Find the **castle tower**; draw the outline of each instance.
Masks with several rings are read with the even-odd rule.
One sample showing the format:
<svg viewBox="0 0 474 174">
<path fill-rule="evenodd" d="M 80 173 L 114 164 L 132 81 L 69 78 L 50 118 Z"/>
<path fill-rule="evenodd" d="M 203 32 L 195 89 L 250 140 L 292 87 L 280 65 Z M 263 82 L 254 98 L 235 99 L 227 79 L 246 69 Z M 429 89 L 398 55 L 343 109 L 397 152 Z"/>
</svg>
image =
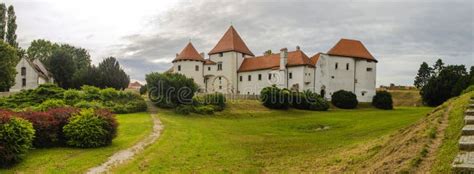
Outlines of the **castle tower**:
<svg viewBox="0 0 474 174">
<path fill-rule="evenodd" d="M 230 26 L 229 28 L 215 46 L 208 54 L 210 60 L 217 63 L 217 70 L 214 77 L 210 79 L 213 86 L 214 92 L 231 93 L 239 93 L 238 87 L 238 83 L 237 72 L 245 57 L 254 56 L 233 26 Z"/>
<path fill-rule="evenodd" d="M 205 61 L 203 57 L 203 56 L 200 55 L 191 42 L 189 42 L 186 46 L 180 53 L 176 55 L 176 58 L 172 61 L 173 63 L 173 72 L 179 73 L 185 75 L 186 77 L 194 79 L 194 82 L 200 86 L 201 90 L 204 86 L 204 79 L 203 74 L 204 70 L 203 65 Z"/>
</svg>

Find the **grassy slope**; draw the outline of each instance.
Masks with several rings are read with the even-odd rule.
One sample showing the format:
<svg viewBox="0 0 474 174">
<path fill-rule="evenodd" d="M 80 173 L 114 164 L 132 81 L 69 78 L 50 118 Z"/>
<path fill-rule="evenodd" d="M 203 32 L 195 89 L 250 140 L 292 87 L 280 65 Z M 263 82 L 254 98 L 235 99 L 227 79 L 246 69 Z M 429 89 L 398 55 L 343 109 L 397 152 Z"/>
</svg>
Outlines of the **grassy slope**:
<svg viewBox="0 0 474 174">
<path fill-rule="evenodd" d="M 461 135 L 461 130 L 464 125 L 464 112 L 466 109 L 471 96 L 474 97 L 474 92 L 471 92 L 454 99 L 452 99 L 447 103 L 452 105 L 451 111 L 448 118 L 449 120 L 449 124 L 445 132 L 445 137 L 440 148 L 438 153 L 434 164 L 432 170 L 433 173 L 447 173 L 451 172 L 451 164 L 458 152 L 459 152 L 458 141 Z"/>
<path fill-rule="evenodd" d="M 148 113 L 137 113 L 133 114 L 127 114 L 117 115 L 119 126 L 118 134 L 117 138 L 113 140 L 113 145 L 104 148 L 88 149 L 62 148 L 38 149 L 30 151 L 23 162 L 11 169 L 7 170 L 0 170 L 0 173 L 79 173 L 84 173 L 89 168 L 100 164 L 105 161 L 112 154 L 117 151 L 131 146 L 148 135 L 151 131 L 152 127 L 151 118 Z"/>
<path fill-rule="evenodd" d="M 345 153 L 386 135 L 393 133 L 397 130 L 407 126 L 419 119 L 428 112 L 431 108 L 398 108 L 393 111 L 387 111 L 371 109 L 347 110 L 333 110 L 329 112 L 315 112 L 294 110 L 286 111 L 270 111 L 253 101 L 248 101 L 237 104 L 233 104 L 224 112 L 212 117 L 196 116 L 179 116 L 169 111 L 159 112 L 159 117 L 163 121 L 165 128 L 162 136 L 157 143 L 151 146 L 131 162 L 116 169 L 115 172 L 127 173 L 194 172 L 260 172 L 301 172 L 326 170 L 328 166 L 337 165 L 342 159 L 346 157 Z M 329 126 L 328 130 L 317 130 L 321 126 Z"/>
<path fill-rule="evenodd" d="M 418 90 L 389 90 L 389 91 L 392 95 L 394 106 L 422 106 L 422 100 Z"/>
</svg>

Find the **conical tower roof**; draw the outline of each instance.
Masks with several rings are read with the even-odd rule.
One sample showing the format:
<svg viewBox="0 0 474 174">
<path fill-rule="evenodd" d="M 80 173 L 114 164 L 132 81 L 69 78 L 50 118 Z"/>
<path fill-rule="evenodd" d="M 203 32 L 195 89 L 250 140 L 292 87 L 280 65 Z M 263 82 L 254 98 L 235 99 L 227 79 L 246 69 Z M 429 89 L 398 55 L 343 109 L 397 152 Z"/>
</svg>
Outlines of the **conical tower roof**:
<svg viewBox="0 0 474 174">
<path fill-rule="evenodd" d="M 186 60 L 203 61 L 203 62 L 205 61 L 203 57 L 200 55 L 191 42 L 189 42 L 186 46 L 177 56 L 173 61 L 174 62 L 181 60 Z"/>
<path fill-rule="evenodd" d="M 245 43 L 239 35 L 233 26 L 230 26 L 229 28 L 223 36 L 216 45 L 209 53 L 209 55 L 224 52 L 230 51 L 234 51 L 242 53 L 249 55 L 254 56 L 254 55 L 249 49 Z"/>
</svg>

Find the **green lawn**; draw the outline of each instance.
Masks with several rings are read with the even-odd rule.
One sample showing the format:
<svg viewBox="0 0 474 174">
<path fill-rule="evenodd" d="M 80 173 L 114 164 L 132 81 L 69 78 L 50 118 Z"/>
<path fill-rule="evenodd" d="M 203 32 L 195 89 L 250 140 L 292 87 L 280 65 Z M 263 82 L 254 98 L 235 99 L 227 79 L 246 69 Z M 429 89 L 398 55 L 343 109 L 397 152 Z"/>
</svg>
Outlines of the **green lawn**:
<svg viewBox="0 0 474 174">
<path fill-rule="evenodd" d="M 9 170 L 0 170 L 0 173 L 84 173 L 89 168 L 100 164 L 106 161 L 108 157 L 112 155 L 115 152 L 131 146 L 148 135 L 152 129 L 151 117 L 146 113 L 137 113 L 133 114 L 127 114 L 117 115 L 117 119 L 119 123 L 118 135 L 116 139 L 113 140 L 113 144 L 110 146 L 102 148 L 88 149 L 64 148 L 36 149 L 29 152 L 24 160 L 20 164 Z"/>
<path fill-rule="evenodd" d="M 314 172 L 328 169 L 348 157 L 350 152 L 366 146 L 372 142 L 389 135 L 415 122 L 428 113 L 432 108 L 420 107 L 404 107 L 389 111 L 373 109 L 343 110 L 332 110 L 328 112 L 317 112 L 296 110 L 284 111 L 271 111 L 252 101 L 246 101 L 239 104 L 231 104 L 229 109 L 214 116 L 201 116 L 197 115 L 185 116 L 176 115 L 171 111 L 162 110 L 158 115 L 165 126 L 164 132 L 158 141 L 140 154 L 132 161 L 115 169 L 114 173 L 152 173 L 175 172 L 190 173 L 194 172 L 203 173 L 241 172 L 246 173 L 277 172 L 281 173 L 306 172 Z"/>
</svg>

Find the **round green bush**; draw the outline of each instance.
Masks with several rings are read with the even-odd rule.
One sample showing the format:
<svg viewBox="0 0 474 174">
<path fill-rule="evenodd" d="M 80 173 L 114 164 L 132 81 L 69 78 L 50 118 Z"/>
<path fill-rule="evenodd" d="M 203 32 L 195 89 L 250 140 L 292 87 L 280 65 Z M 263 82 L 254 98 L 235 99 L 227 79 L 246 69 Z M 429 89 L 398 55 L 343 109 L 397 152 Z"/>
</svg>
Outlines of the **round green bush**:
<svg viewBox="0 0 474 174">
<path fill-rule="evenodd" d="M 80 101 L 73 106 L 75 107 L 85 109 L 101 109 L 105 107 L 98 101 L 87 101 L 81 100 L 83 101 Z"/>
<path fill-rule="evenodd" d="M 66 104 L 63 100 L 59 99 L 49 99 L 45 101 L 39 105 L 38 104 L 37 110 L 43 111 L 47 111 L 48 109 L 57 108 L 63 107 L 67 105 Z"/>
<path fill-rule="evenodd" d="M 34 137 L 35 132 L 31 123 L 23 119 L 10 116 L 4 114 L 0 114 L 0 167 L 8 167 L 21 161 L 26 152 L 31 148 Z"/>
<path fill-rule="evenodd" d="M 180 105 L 175 108 L 175 113 L 182 115 L 189 115 L 194 110 L 192 105 Z"/>
<path fill-rule="evenodd" d="M 214 114 L 215 109 L 219 109 L 219 106 L 209 105 L 206 105 L 202 106 L 198 106 L 194 108 L 194 112 L 200 114 L 206 115 L 210 115 Z"/>
<path fill-rule="evenodd" d="M 70 90 L 65 91 L 63 95 L 64 95 L 64 98 L 63 98 L 67 105 L 73 105 L 78 102 L 83 98 L 83 93 L 81 91 L 73 89 L 68 89 Z"/>
<path fill-rule="evenodd" d="M 290 92 L 288 89 L 280 89 L 274 85 L 270 87 L 263 88 L 260 94 L 261 94 L 261 98 L 260 99 L 264 106 L 268 108 L 275 109 L 288 109 L 290 104 L 289 102 Z"/>
<path fill-rule="evenodd" d="M 322 97 L 319 97 L 315 98 L 315 101 L 312 101 L 309 105 L 309 110 L 320 111 L 326 111 L 328 110 L 330 106 L 329 107 L 329 102 L 322 98 Z"/>
<path fill-rule="evenodd" d="M 346 109 L 353 109 L 357 107 L 358 103 L 358 102 L 357 98 L 355 94 L 349 91 L 341 90 L 339 90 L 332 95 L 331 99 L 331 103 L 335 106 L 339 108 Z"/>
<path fill-rule="evenodd" d="M 79 115 L 73 116 L 70 121 L 63 129 L 64 134 L 67 140 L 67 144 L 71 146 L 85 148 L 90 148 L 106 146 L 111 144 L 113 139 L 116 135 L 117 124 L 115 118 L 109 113 L 105 114 L 104 115 L 105 111 L 101 111 L 102 113 L 96 112 L 90 109 L 81 111 Z"/>
<path fill-rule="evenodd" d="M 376 107 L 376 108 L 388 110 L 393 109 L 393 104 L 392 97 L 390 93 L 386 91 L 378 91 L 375 96 L 374 96 L 372 101 L 372 105 Z"/>
</svg>

